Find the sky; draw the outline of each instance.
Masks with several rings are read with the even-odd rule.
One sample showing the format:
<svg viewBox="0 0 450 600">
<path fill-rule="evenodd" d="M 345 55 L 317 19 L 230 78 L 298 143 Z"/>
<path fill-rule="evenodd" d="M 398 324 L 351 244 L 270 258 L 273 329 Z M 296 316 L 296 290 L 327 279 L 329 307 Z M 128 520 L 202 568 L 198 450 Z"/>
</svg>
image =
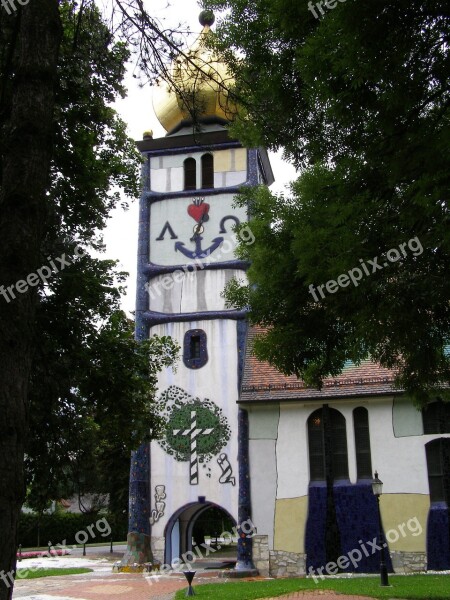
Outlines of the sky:
<svg viewBox="0 0 450 600">
<path fill-rule="evenodd" d="M 138 201 L 128 199 L 130 207 L 126 212 L 120 207 L 112 211 L 110 220 L 104 234 L 104 239 L 106 246 L 106 257 L 118 260 L 120 269 L 128 272 L 129 276 L 126 284 L 127 292 L 122 301 L 122 308 L 128 313 L 134 310 L 135 300 L 135 292 L 138 219 Z M 128 133 L 134 140 L 141 140 L 143 132 L 151 129 L 154 133 L 154 138 L 163 137 L 166 132 L 159 123 L 153 111 L 152 98 L 152 88 L 148 85 L 140 87 L 137 79 L 133 78 L 133 66 L 131 63 L 125 82 L 128 93 L 126 98 L 118 100 L 114 106 L 128 127 Z M 201 32 L 201 27 L 198 20 L 201 9 L 195 0 L 173 0 L 169 3 L 163 0 L 147 0 L 144 4 L 152 16 L 159 18 L 166 27 L 177 27 L 179 23 L 186 25 L 194 32 Z M 276 182 L 271 186 L 271 190 L 278 192 L 284 191 L 286 185 L 295 178 L 295 171 L 292 166 L 282 161 L 281 152 L 277 154 L 270 153 L 270 158 Z"/>
</svg>

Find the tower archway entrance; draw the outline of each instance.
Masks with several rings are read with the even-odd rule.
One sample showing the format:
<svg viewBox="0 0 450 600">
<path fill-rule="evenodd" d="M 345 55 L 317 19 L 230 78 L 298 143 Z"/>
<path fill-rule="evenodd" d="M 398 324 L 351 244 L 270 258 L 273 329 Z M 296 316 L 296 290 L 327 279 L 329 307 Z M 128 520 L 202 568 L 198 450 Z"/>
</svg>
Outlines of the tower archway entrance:
<svg viewBox="0 0 450 600">
<path fill-rule="evenodd" d="M 175 512 L 169 520 L 165 529 L 165 563 L 170 564 L 177 559 L 183 561 L 185 557 L 187 562 L 191 562 L 207 554 L 204 544 L 213 548 L 221 534 L 227 532 L 235 536 L 233 530 L 236 526 L 236 522 L 229 512 L 213 502 L 193 502 L 182 507 Z"/>
</svg>

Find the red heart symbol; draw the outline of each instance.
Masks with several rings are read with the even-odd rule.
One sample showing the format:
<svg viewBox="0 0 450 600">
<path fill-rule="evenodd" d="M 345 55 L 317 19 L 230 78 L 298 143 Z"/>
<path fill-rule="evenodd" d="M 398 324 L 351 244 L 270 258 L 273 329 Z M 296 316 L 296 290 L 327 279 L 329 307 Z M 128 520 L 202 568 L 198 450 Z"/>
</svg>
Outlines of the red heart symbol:
<svg viewBox="0 0 450 600">
<path fill-rule="evenodd" d="M 187 211 L 190 217 L 192 217 L 198 224 L 202 220 L 206 220 L 205 218 L 208 214 L 210 205 L 206 203 L 203 203 L 198 205 L 193 204 L 189 205 Z"/>
</svg>

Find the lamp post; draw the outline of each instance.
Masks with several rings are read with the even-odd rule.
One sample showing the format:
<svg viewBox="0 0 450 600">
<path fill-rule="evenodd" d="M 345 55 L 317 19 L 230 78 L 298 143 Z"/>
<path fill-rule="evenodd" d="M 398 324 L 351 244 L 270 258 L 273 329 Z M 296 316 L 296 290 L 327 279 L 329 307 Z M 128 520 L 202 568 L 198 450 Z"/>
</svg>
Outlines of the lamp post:
<svg viewBox="0 0 450 600">
<path fill-rule="evenodd" d="M 385 557 L 385 551 L 386 545 L 383 534 L 381 517 L 380 506 L 380 497 L 382 493 L 383 482 L 378 478 L 378 474 L 375 470 L 374 478 L 372 482 L 372 490 L 377 499 L 379 534 L 379 542 L 381 547 L 380 554 L 380 574 L 381 586 L 389 586 L 388 576 Z"/>
</svg>

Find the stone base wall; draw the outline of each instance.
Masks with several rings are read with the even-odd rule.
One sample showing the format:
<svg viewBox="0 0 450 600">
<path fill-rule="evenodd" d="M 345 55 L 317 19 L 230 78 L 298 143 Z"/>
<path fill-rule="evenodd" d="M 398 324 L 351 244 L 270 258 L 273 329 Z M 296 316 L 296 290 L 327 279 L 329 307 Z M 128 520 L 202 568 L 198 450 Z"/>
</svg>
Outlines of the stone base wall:
<svg viewBox="0 0 450 600">
<path fill-rule="evenodd" d="M 412 573 L 422 571 L 426 571 L 427 567 L 427 558 L 425 553 L 417 552 L 406 552 L 392 551 L 391 556 L 393 568 L 396 573 Z"/>
<path fill-rule="evenodd" d="M 269 576 L 270 569 L 269 562 L 269 552 L 268 535 L 255 535 L 252 539 L 253 549 L 252 547 L 253 560 L 254 564 L 260 575 L 265 576 Z"/>
<path fill-rule="evenodd" d="M 269 550 L 268 536 L 264 535 L 255 535 L 253 538 L 253 561 L 256 568 L 262 576 L 280 577 L 292 577 L 305 575 L 306 555 L 276 550 Z"/>
<path fill-rule="evenodd" d="M 161 537 L 151 536 L 151 548 L 154 562 L 157 562 L 162 564 L 164 563 L 165 537 Z"/>
<path fill-rule="evenodd" d="M 270 567 L 269 574 L 273 577 L 293 577 L 305 575 L 306 569 L 306 555 L 304 554 L 293 553 L 284 551 L 270 551 L 269 554 L 270 555 L 269 559 Z"/>
<path fill-rule="evenodd" d="M 268 535 L 255 535 L 253 538 L 253 560 L 256 568 L 262 576 L 280 577 L 293 577 L 306 575 L 306 555 L 304 554 L 269 549 Z M 393 551 L 391 554 L 392 565 L 395 573 L 410 573 L 426 571 L 427 563 L 426 553 L 417 552 L 399 552 Z"/>
</svg>

